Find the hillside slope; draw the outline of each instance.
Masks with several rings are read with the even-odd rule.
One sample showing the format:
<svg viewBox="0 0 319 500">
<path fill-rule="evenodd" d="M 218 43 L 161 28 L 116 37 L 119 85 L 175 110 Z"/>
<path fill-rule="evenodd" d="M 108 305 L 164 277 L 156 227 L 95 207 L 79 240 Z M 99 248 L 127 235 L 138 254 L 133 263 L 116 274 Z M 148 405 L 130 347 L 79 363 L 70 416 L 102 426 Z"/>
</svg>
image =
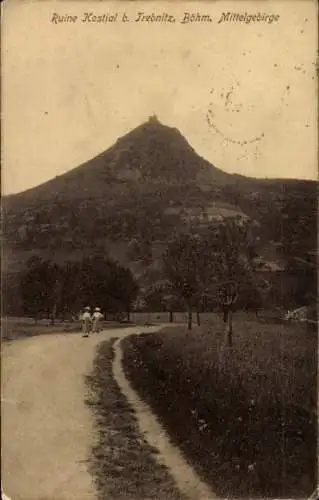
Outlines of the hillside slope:
<svg viewBox="0 0 319 500">
<path fill-rule="evenodd" d="M 80 258 L 85 254 L 104 251 L 130 267 L 137 273 L 141 272 L 140 267 L 156 264 L 157 257 L 172 232 L 196 224 L 207 224 L 216 217 L 239 217 L 252 221 L 255 232 L 258 236 L 261 253 L 271 260 L 276 260 L 286 253 L 293 252 L 293 247 L 302 255 L 316 246 L 316 183 L 309 181 L 287 180 L 261 180 L 225 173 L 198 155 L 178 130 L 161 124 L 156 117 L 152 118 L 117 140 L 115 144 L 99 155 L 76 168 L 41 185 L 18 194 L 4 197 L 6 266 L 8 270 L 15 270 L 22 266 L 30 255 L 36 253 L 61 261 Z"/>
</svg>

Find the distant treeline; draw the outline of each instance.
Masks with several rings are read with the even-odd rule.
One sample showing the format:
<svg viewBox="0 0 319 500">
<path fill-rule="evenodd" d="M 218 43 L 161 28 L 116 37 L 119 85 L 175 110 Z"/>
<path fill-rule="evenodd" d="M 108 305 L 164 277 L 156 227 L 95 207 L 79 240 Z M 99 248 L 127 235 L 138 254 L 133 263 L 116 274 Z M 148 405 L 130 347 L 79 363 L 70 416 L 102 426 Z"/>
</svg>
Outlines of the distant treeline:
<svg viewBox="0 0 319 500">
<path fill-rule="evenodd" d="M 244 224 L 239 220 L 210 223 L 209 227 L 195 227 L 185 232 L 175 233 L 166 244 L 161 259 L 161 265 L 157 277 L 149 275 L 146 283 L 142 281 L 147 275 L 138 283 L 131 270 L 110 259 L 104 252 L 96 251 L 94 256 L 77 261 L 66 261 L 62 266 L 52 260 L 44 260 L 38 256 L 30 258 L 23 269 L 3 276 L 2 312 L 7 315 L 56 318 L 74 317 L 85 305 L 101 307 L 104 312 L 116 315 L 126 312 L 128 319 L 131 310 L 148 311 L 189 311 L 189 325 L 191 325 L 191 312 L 196 310 L 198 322 L 200 312 L 221 310 L 227 320 L 231 312 L 241 309 L 257 311 L 277 307 L 287 309 L 311 304 L 315 301 L 317 280 L 316 265 L 311 260 L 306 260 L 307 253 L 291 241 L 291 253 L 285 269 L 278 271 L 259 269 L 257 262 L 256 240 L 251 233 L 249 223 Z M 128 245 L 129 250 L 146 271 L 152 267 L 151 243 L 146 236 L 137 240 L 138 252 L 131 241 Z"/>
<path fill-rule="evenodd" d="M 107 257 L 100 257 L 84 258 L 81 262 L 67 262 L 63 265 L 59 265 L 53 261 L 43 260 L 39 257 L 33 257 L 28 261 L 24 271 L 5 276 L 3 282 L 3 313 L 9 315 L 30 316 L 35 318 L 42 317 L 53 318 L 58 317 L 64 318 L 75 316 L 86 306 L 99 306 L 104 311 L 114 313 L 125 312 L 129 315 L 133 301 L 137 298 L 138 287 L 131 271 Z"/>
</svg>

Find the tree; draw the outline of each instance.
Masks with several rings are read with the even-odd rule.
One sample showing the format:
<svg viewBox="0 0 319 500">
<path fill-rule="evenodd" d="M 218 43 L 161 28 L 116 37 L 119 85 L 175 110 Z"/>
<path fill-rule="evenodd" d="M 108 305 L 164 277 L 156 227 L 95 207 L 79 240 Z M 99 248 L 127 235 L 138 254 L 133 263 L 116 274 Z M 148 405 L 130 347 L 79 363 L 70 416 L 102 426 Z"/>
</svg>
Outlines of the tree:
<svg viewBox="0 0 319 500">
<path fill-rule="evenodd" d="M 168 247 L 163 256 L 164 270 L 172 286 L 172 287 L 185 303 L 188 313 L 188 329 L 191 330 L 192 326 L 192 300 L 193 296 L 197 290 L 196 260 L 197 258 L 195 240 L 191 235 L 179 235 L 169 243 Z"/>
<path fill-rule="evenodd" d="M 184 300 L 188 311 L 188 329 L 192 328 L 192 308 L 196 307 L 198 325 L 200 322 L 199 312 L 204 302 L 208 300 L 216 301 L 222 310 L 228 344 L 232 345 L 232 314 L 239 297 L 245 288 L 255 286 L 257 282 L 254 271 L 253 260 L 255 254 L 253 250 L 254 242 L 249 236 L 249 227 L 237 219 L 210 225 L 207 229 L 200 230 L 195 234 L 184 234 L 175 236 L 169 243 L 168 247 L 163 256 L 164 270 L 168 279 L 176 293 Z"/>
<path fill-rule="evenodd" d="M 235 305 L 238 299 L 239 293 L 238 288 L 238 283 L 234 280 L 225 280 L 219 287 L 219 299 L 221 306 L 223 314 L 223 321 L 225 325 L 225 332 L 227 335 L 228 346 L 232 346 L 232 337 L 233 331 L 232 316 Z"/>
<path fill-rule="evenodd" d="M 20 317 L 23 312 L 23 306 L 21 294 L 20 277 L 18 271 L 13 273 L 3 273 L 2 278 L 2 314 L 16 316 Z"/>
<path fill-rule="evenodd" d="M 141 290 L 141 295 L 145 302 L 144 308 L 148 311 L 159 312 L 163 310 L 163 301 L 162 301 L 164 293 L 162 284 L 155 282 L 144 286 Z"/>
<path fill-rule="evenodd" d="M 24 314 L 29 314 L 37 320 L 40 313 L 45 313 L 54 323 L 54 319 L 60 298 L 59 278 L 61 270 L 56 264 L 51 261 L 46 261 L 39 258 L 32 258 L 28 261 L 26 271 L 21 275 L 20 287 Z"/>
<path fill-rule="evenodd" d="M 86 258 L 81 262 L 66 262 L 63 268 L 52 262 L 39 259 L 33 259 L 29 263 L 26 271 L 21 278 L 21 292 L 24 312 L 31 315 L 37 319 L 40 313 L 46 313 L 53 325 L 57 314 L 64 316 L 66 312 L 74 313 L 86 305 L 102 307 L 104 310 L 116 313 L 126 310 L 129 320 L 132 302 L 136 299 L 138 288 L 136 282 L 130 270 L 121 266 L 116 262 L 102 255 L 98 255 L 90 258 Z"/>
<path fill-rule="evenodd" d="M 137 284 L 130 270 L 121 266 L 115 261 L 107 257 L 100 255 L 88 258 L 81 262 L 79 273 L 79 288 L 83 304 L 94 306 L 98 305 L 105 310 L 116 314 L 121 312 L 126 311 L 129 319 L 132 304 L 136 298 L 138 289 Z"/>
<path fill-rule="evenodd" d="M 211 289 L 216 290 L 218 301 L 222 310 L 228 346 L 232 346 L 233 326 L 232 319 L 234 310 L 238 301 L 247 290 L 253 290 L 259 286 L 259 281 L 255 273 L 254 262 L 254 258 L 257 254 L 254 250 L 254 242 L 251 238 L 248 225 L 240 223 L 236 219 L 221 224 L 217 227 L 213 229 L 213 236 L 211 239 L 212 257 L 215 261 L 213 283 Z"/>
<path fill-rule="evenodd" d="M 61 277 L 61 303 L 60 312 L 63 318 L 67 313 L 74 315 L 83 307 L 83 285 L 81 273 L 82 269 L 82 263 L 76 262 L 67 261 L 63 267 L 63 271 Z"/>
<path fill-rule="evenodd" d="M 161 302 L 164 310 L 169 312 L 169 322 L 172 323 L 174 322 L 174 310 L 179 310 L 181 306 L 179 298 L 173 288 L 169 282 L 167 282 L 162 288 L 162 295 Z"/>
<path fill-rule="evenodd" d="M 138 290 L 138 286 L 130 269 L 117 265 L 114 268 L 115 273 L 114 280 L 112 284 L 112 288 L 113 292 L 123 306 L 127 314 L 127 321 L 130 321 L 130 316 L 132 305 L 137 298 Z"/>
<path fill-rule="evenodd" d="M 170 241 L 166 250 L 163 255 L 163 259 L 164 271 L 170 283 L 175 294 L 182 299 L 186 307 L 188 314 L 188 329 L 192 330 L 192 312 L 193 306 L 199 302 L 204 286 L 205 279 L 203 270 L 206 266 L 207 272 L 211 267 L 211 263 L 206 240 L 201 237 L 197 234 L 181 234 L 176 236 Z"/>
<path fill-rule="evenodd" d="M 48 279 L 50 292 L 49 298 L 51 313 L 51 325 L 54 325 L 57 315 L 59 311 L 62 307 L 61 301 L 62 297 L 62 275 L 63 271 L 60 267 L 55 264 L 50 266 L 49 271 Z"/>
</svg>

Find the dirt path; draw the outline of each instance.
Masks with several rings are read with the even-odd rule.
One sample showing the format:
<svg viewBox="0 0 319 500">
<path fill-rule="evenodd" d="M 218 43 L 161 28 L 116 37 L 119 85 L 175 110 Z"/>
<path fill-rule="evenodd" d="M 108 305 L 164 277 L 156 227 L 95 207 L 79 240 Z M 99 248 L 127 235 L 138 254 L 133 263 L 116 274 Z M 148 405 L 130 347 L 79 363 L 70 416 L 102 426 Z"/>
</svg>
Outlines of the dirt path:
<svg viewBox="0 0 319 500">
<path fill-rule="evenodd" d="M 2 417 L 1 428 L 2 450 L 2 486 L 5 493 L 14 500 L 94 500 L 96 496 L 91 477 L 86 468 L 86 460 L 94 439 L 92 418 L 89 409 L 85 404 L 86 392 L 84 375 L 91 371 L 96 345 L 103 340 L 140 332 L 146 328 L 132 328 L 108 330 L 90 338 L 82 338 L 80 334 L 50 335 L 30 338 L 2 345 Z M 150 327 L 150 333 L 159 328 Z"/>
<path fill-rule="evenodd" d="M 2 346 L 2 423 L 1 428 L 2 450 L 2 486 L 5 493 L 13 500 L 95 500 L 97 496 L 86 462 L 95 438 L 92 415 L 85 402 L 87 394 L 84 376 L 91 372 L 97 345 L 102 341 L 115 337 L 121 338 L 127 335 L 145 332 L 145 327 L 132 327 L 128 328 L 108 330 L 89 338 L 84 338 L 79 334 L 53 334 L 15 341 Z M 178 449 L 171 445 L 170 441 L 149 408 L 143 404 L 125 377 L 121 364 L 122 354 L 119 341 L 117 342 L 113 371 L 117 382 L 129 402 L 135 409 L 141 430 L 151 445 L 157 447 L 159 461 L 168 467 L 180 490 L 188 498 L 202 500 L 215 497 L 199 479 L 190 466 L 185 462 Z M 149 333 L 159 330 L 161 325 L 147 328 Z"/>
</svg>

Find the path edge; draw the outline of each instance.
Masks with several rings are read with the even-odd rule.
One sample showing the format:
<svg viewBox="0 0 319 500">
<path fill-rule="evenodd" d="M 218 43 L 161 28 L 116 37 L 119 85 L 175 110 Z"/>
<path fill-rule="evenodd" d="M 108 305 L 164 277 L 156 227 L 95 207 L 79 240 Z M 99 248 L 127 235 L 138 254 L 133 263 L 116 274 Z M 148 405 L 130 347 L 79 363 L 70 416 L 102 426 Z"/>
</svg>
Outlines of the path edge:
<svg viewBox="0 0 319 500">
<path fill-rule="evenodd" d="M 121 346 L 122 338 L 118 338 L 113 345 L 114 354 L 112 366 L 113 375 L 120 389 L 134 410 L 140 430 L 142 434 L 151 446 L 157 449 L 156 459 L 161 464 L 167 467 L 181 493 L 191 500 L 211 500 L 219 498 L 199 477 L 191 465 L 187 463 L 179 449 L 171 441 L 169 436 L 148 404 L 143 401 L 133 387 L 125 374 L 123 366 L 123 350 Z"/>
</svg>

